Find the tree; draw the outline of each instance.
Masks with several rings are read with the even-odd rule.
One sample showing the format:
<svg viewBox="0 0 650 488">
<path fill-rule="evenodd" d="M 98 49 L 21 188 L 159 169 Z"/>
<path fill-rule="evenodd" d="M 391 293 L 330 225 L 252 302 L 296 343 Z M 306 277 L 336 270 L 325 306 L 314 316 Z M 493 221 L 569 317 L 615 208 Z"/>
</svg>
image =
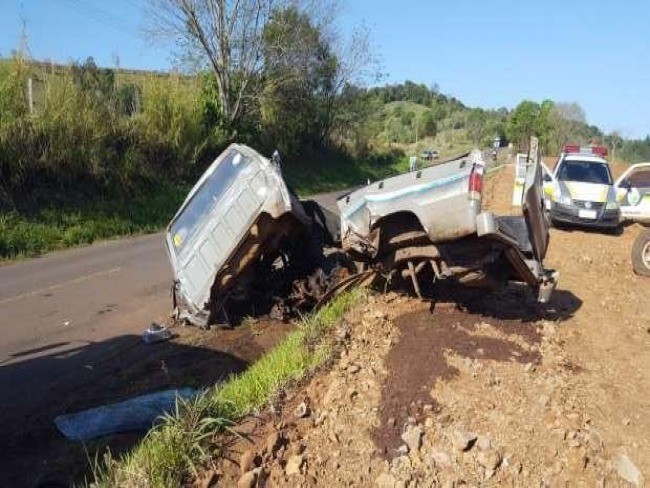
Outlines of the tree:
<svg viewBox="0 0 650 488">
<path fill-rule="evenodd" d="M 479 108 L 474 108 L 469 112 L 466 126 L 470 139 L 475 146 L 479 146 L 485 134 L 488 119 L 485 111 Z"/>
<path fill-rule="evenodd" d="M 181 45 L 184 58 L 194 65 L 200 60 L 212 70 L 219 102 L 211 105 L 219 110 L 221 121 L 227 127 L 236 128 L 245 122 L 249 125 L 259 114 L 262 95 L 269 98 L 269 92 L 291 94 L 297 77 L 314 74 L 314 59 L 318 57 L 320 85 L 311 89 L 318 91 L 322 107 L 321 134 L 328 135 L 331 131 L 331 125 L 336 109 L 337 96 L 345 85 L 375 74 L 376 61 L 370 48 L 368 32 L 364 29 L 356 29 L 345 44 L 334 32 L 335 0 L 147 0 L 151 11 L 150 33 Z M 279 18 L 280 13 L 293 11 L 297 12 L 295 25 Z M 304 43 L 301 37 L 305 32 L 305 17 L 309 24 L 309 39 Z M 319 53 L 314 50 L 314 33 L 318 34 Z"/>
<path fill-rule="evenodd" d="M 434 137 L 437 132 L 437 127 L 435 117 L 431 110 L 428 110 L 422 114 L 421 119 L 420 125 L 422 126 L 422 132 L 424 136 Z"/>
<path fill-rule="evenodd" d="M 77 62 L 72 65 L 71 70 L 74 82 L 81 91 L 91 95 L 98 101 L 103 102 L 107 102 L 113 98 L 115 87 L 115 74 L 112 70 L 105 68 L 99 68 L 92 57 L 88 57 L 83 64 Z"/>
<path fill-rule="evenodd" d="M 246 96 L 254 92 L 265 68 L 263 53 L 264 44 L 263 33 L 274 9 L 282 5 L 284 0 L 148 0 L 153 24 L 152 29 L 158 35 L 168 36 L 185 44 L 187 51 L 200 53 L 214 73 L 219 95 L 219 108 L 224 119 L 234 125 L 242 118 Z"/>
<path fill-rule="evenodd" d="M 506 127 L 506 134 L 509 140 L 516 142 L 523 151 L 528 151 L 530 136 L 534 135 L 535 131 L 535 124 L 540 107 L 536 102 L 525 100 L 520 103 L 515 109 L 508 120 Z"/>
<path fill-rule="evenodd" d="M 553 101 L 547 99 L 541 103 L 535 122 L 535 132 L 539 140 L 541 149 L 543 153 L 548 154 L 552 152 L 553 123 L 552 114 L 555 105 Z"/>
<path fill-rule="evenodd" d="M 335 78 L 338 67 L 338 59 L 331 53 L 329 45 L 323 38 L 321 31 L 313 25 L 308 15 L 293 7 L 275 10 L 264 32 L 264 61 L 267 68 L 263 74 L 264 91 L 261 100 L 262 123 L 266 126 L 263 132 L 280 143 L 285 150 L 294 151 L 301 142 L 322 142 L 329 134 L 331 99 L 334 95 Z"/>
<path fill-rule="evenodd" d="M 605 143 L 611 150 L 611 158 L 613 162 L 615 159 L 617 149 L 620 149 L 623 145 L 624 140 L 621 136 L 618 131 L 613 131 L 604 138 Z"/>
<path fill-rule="evenodd" d="M 574 102 L 560 102 L 555 105 L 555 109 L 558 114 L 564 119 L 569 121 L 582 123 L 586 123 L 586 115 L 584 110 L 578 103 Z"/>
<path fill-rule="evenodd" d="M 548 144 L 548 151 L 552 153 L 559 153 L 567 142 L 586 143 L 592 137 L 600 135 L 600 132 L 598 128 L 588 126 L 586 122 L 586 118 L 584 110 L 576 103 L 559 102 L 554 104 L 548 116 L 549 122 L 551 127 Z"/>
</svg>

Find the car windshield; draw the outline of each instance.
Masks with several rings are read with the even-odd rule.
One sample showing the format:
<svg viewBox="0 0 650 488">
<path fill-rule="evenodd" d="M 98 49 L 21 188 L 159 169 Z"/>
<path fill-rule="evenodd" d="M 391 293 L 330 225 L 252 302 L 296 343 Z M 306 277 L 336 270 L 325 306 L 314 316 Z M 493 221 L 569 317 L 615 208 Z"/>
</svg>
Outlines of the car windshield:
<svg viewBox="0 0 650 488">
<path fill-rule="evenodd" d="M 203 223 L 204 219 L 221 199 L 225 193 L 232 185 L 239 173 L 249 162 L 246 156 L 233 148 L 228 152 L 208 177 L 204 181 L 180 214 L 171 225 L 170 231 L 176 252 L 180 253 L 186 245 L 190 242 Z"/>
<path fill-rule="evenodd" d="M 558 180 L 602 184 L 612 185 L 611 175 L 607 164 L 593 161 L 564 161 L 559 171 L 558 176 Z"/>
</svg>

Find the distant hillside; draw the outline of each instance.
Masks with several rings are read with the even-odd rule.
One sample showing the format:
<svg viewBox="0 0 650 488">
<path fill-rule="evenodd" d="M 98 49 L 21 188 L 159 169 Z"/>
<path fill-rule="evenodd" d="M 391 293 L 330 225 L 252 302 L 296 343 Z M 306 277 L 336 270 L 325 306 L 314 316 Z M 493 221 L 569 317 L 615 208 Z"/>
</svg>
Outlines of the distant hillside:
<svg viewBox="0 0 650 488">
<path fill-rule="evenodd" d="M 550 100 L 539 102 L 525 100 L 512 110 L 504 107 L 494 110 L 468 107 L 455 98 L 440 93 L 438 88 L 406 81 L 402 84 L 371 88 L 364 92 L 369 110 L 366 122 L 375 144 L 383 144 L 408 148 L 409 153 L 430 146 L 444 154 L 456 152 L 473 147 L 492 147 L 496 138 L 503 146 L 512 143 L 524 151 L 531 135 L 539 136 L 544 154 L 557 155 L 566 142 L 586 143 L 597 140 L 603 143 L 610 143 L 598 127 L 588 124 L 584 111 L 575 103 L 556 103 Z"/>
</svg>

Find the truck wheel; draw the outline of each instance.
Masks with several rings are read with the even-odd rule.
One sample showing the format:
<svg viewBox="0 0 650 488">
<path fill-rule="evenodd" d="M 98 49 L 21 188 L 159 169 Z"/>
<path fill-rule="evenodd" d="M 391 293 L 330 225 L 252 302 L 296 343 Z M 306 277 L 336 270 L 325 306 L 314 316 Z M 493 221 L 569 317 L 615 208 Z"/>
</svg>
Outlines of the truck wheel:
<svg viewBox="0 0 650 488">
<path fill-rule="evenodd" d="M 632 263 L 634 272 L 639 275 L 643 276 L 650 277 L 650 229 L 645 229 L 639 234 L 634 242 L 632 253 Z"/>
</svg>

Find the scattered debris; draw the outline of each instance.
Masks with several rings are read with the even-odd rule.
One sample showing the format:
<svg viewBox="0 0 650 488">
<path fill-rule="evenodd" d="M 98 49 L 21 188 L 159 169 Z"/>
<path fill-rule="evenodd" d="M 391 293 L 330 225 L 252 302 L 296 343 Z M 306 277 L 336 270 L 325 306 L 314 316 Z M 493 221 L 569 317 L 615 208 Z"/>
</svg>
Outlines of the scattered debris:
<svg viewBox="0 0 650 488">
<path fill-rule="evenodd" d="M 257 484 L 259 476 L 262 470 L 261 468 L 257 468 L 243 474 L 239 479 L 237 483 L 237 488 L 254 488 Z"/>
<path fill-rule="evenodd" d="M 150 344 L 161 342 L 171 339 L 173 335 L 170 329 L 155 322 L 153 322 L 150 327 L 146 329 L 143 333 L 142 338 L 145 343 Z"/>
<path fill-rule="evenodd" d="M 446 451 L 442 450 L 432 449 L 430 452 L 431 459 L 435 469 L 442 469 L 449 468 L 452 464 L 452 457 L 450 453 Z"/>
<path fill-rule="evenodd" d="M 71 414 L 58 416 L 54 420 L 57 427 L 68 439 L 84 441 L 106 435 L 127 432 L 148 430 L 160 416 L 173 410 L 178 398 L 187 399 L 197 395 L 198 391 L 192 388 L 182 388 L 184 389 L 169 390 L 153 393 L 129 399 L 122 402 L 98 407 Z"/>
<path fill-rule="evenodd" d="M 253 469 L 256 456 L 255 452 L 251 450 L 247 450 L 241 455 L 239 464 L 240 466 L 240 470 L 242 475 L 248 472 Z"/>
<path fill-rule="evenodd" d="M 282 435 L 276 431 L 272 431 L 268 436 L 266 440 L 266 452 L 272 457 L 274 457 L 279 448 L 282 446 L 283 440 Z"/>
<path fill-rule="evenodd" d="M 483 435 L 478 435 L 476 442 L 476 446 L 482 451 L 488 451 L 491 447 L 491 441 L 487 436 Z"/>
<path fill-rule="evenodd" d="M 408 447 L 409 451 L 413 451 L 418 452 L 422 444 L 422 437 L 424 434 L 422 427 L 418 426 L 413 426 L 409 425 L 404 432 L 401 437 L 402 439 Z"/>
</svg>

